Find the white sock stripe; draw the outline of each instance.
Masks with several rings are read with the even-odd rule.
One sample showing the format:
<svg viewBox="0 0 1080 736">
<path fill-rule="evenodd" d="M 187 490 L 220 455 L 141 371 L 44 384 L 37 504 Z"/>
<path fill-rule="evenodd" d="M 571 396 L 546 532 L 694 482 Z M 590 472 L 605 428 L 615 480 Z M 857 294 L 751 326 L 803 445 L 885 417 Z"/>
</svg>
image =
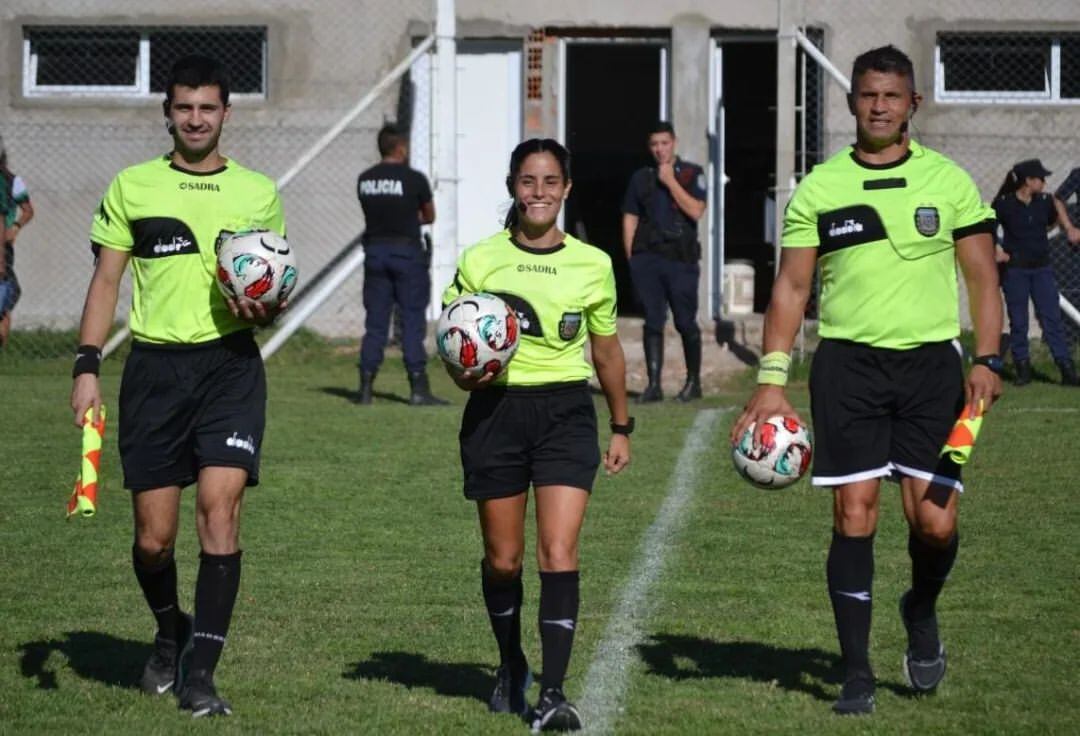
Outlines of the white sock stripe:
<svg viewBox="0 0 1080 736">
<path fill-rule="evenodd" d="M 851 598 L 863 602 L 871 602 L 872 598 L 869 591 L 854 591 L 850 592 L 836 590 L 838 591 L 833 591 L 835 594 Z"/>
<path fill-rule="evenodd" d="M 171 604 L 167 606 L 159 609 L 151 608 L 152 612 L 156 614 L 166 612 L 175 608 L 175 604 Z"/>
<path fill-rule="evenodd" d="M 542 619 L 540 623 L 547 625 L 553 625 L 572 631 L 575 629 L 575 623 L 574 619 Z"/>
<path fill-rule="evenodd" d="M 612 732 L 628 685 L 628 670 L 636 660 L 636 645 L 644 640 L 642 628 L 653 610 L 647 596 L 665 566 L 670 540 L 677 536 L 684 522 L 701 473 L 702 458 L 714 449 L 714 435 L 721 412 L 735 408 L 700 410 L 688 432 L 675 465 L 679 472 L 673 473 L 668 492 L 656 517 L 641 539 L 636 559 L 615 608 L 610 614 L 607 627 L 597 647 L 585 679 L 586 688 L 580 704 L 581 710 L 590 716 L 585 728 L 588 733 L 604 734 Z"/>
<path fill-rule="evenodd" d="M 226 637 L 214 634 L 207 632 L 201 632 L 195 631 L 192 638 L 201 638 L 208 639 L 219 642 L 225 645 Z"/>
<path fill-rule="evenodd" d="M 496 611 L 488 610 L 490 616 L 497 617 L 510 617 L 514 615 L 516 608 L 512 606 L 504 611 Z"/>
</svg>

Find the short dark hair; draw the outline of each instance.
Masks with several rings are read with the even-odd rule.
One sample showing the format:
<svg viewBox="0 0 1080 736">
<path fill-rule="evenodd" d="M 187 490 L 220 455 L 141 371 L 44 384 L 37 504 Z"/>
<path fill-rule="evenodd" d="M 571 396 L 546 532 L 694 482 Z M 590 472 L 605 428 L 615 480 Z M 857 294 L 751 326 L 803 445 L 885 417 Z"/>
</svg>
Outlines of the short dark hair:
<svg viewBox="0 0 1080 736">
<path fill-rule="evenodd" d="M 649 128 L 649 137 L 658 133 L 669 133 L 674 139 L 675 135 L 675 131 L 673 125 L 668 121 L 662 120 L 658 120 Z"/>
<path fill-rule="evenodd" d="M 215 59 L 204 55 L 193 54 L 182 57 L 175 62 L 170 71 L 165 90 L 166 94 L 165 104 L 166 114 L 173 98 L 174 90 L 177 85 L 193 88 L 205 86 L 218 86 L 222 103 L 229 105 L 229 77 L 225 66 Z"/>
<path fill-rule="evenodd" d="M 379 131 L 377 135 L 377 143 L 379 154 L 384 157 L 391 154 L 401 145 L 408 145 L 409 139 L 408 133 L 394 123 L 386 123 Z"/>
<path fill-rule="evenodd" d="M 902 51 L 891 44 L 866 51 L 854 60 L 852 71 L 851 81 L 853 92 L 858 79 L 867 72 L 871 71 L 896 74 L 906 77 L 913 94 L 916 89 L 913 64 L 910 58 Z"/>
</svg>

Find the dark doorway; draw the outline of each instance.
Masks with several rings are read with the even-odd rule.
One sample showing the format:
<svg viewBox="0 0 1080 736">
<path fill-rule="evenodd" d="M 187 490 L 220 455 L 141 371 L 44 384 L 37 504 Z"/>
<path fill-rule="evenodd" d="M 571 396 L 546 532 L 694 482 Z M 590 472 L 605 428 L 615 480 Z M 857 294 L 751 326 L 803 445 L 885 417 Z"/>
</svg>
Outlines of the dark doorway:
<svg viewBox="0 0 1080 736">
<path fill-rule="evenodd" d="M 565 229 L 571 234 L 601 248 L 612 257 L 616 276 L 620 314 L 638 314 L 622 244 L 621 225 L 621 204 L 629 179 L 636 169 L 652 162 L 646 144 L 649 128 L 660 117 L 661 45 L 652 43 L 609 43 L 569 43 L 566 55 L 566 143 L 571 151 L 573 187 L 565 210 Z"/>
<path fill-rule="evenodd" d="M 725 153 L 724 168 L 729 180 L 725 188 L 725 260 L 750 260 L 755 266 L 755 312 L 764 312 L 770 296 L 775 265 L 773 245 L 765 241 L 766 199 L 775 195 L 776 41 L 722 41 L 723 65 L 723 91 L 725 118 Z"/>
</svg>

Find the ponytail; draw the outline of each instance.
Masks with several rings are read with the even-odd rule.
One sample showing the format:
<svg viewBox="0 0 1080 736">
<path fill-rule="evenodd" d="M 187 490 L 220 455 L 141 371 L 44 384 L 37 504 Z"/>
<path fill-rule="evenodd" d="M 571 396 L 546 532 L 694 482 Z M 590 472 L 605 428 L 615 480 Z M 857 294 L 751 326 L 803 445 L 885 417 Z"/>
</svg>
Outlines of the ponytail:
<svg viewBox="0 0 1080 736">
<path fill-rule="evenodd" d="M 1020 178 L 1014 170 L 1010 170 L 1007 174 L 996 195 L 993 201 L 996 202 L 1016 192 L 1020 187 L 1022 182 Z"/>
</svg>

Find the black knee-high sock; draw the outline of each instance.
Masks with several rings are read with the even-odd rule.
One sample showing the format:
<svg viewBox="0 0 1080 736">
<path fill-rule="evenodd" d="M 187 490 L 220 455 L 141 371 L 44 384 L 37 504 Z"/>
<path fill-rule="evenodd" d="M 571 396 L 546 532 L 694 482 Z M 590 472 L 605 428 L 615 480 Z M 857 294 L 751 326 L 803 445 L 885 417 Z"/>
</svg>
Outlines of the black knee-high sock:
<svg viewBox="0 0 1080 736">
<path fill-rule="evenodd" d="M 146 564 L 140 559 L 137 548 L 133 546 L 133 568 L 146 600 L 157 622 L 159 635 L 164 639 L 175 640 L 179 613 L 177 589 L 177 573 L 173 549 L 167 550 L 165 559 L 153 564 Z"/>
<path fill-rule="evenodd" d="M 579 608 L 579 570 L 562 572 L 540 572 L 541 590 L 539 613 L 539 624 L 542 647 L 543 665 L 542 688 L 562 688 L 570 657 Z"/>
<path fill-rule="evenodd" d="M 226 555 L 215 555 L 202 552 L 196 585 L 195 600 L 194 646 L 190 669 L 212 675 L 224 646 L 238 590 L 241 570 L 241 551 Z"/>
<path fill-rule="evenodd" d="M 954 534 L 949 544 L 943 548 L 934 547 L 917 537 L 913 531 L 909 531 L 908 551 L 912 561 L 912 586 L 907 601 L 907 614 L 912 621 L 924 621 L 935 615 L 935 604 L 952 568 L 958 553 L 958 533 Z"/>
<path fill-rule="evenodd" d="M 482 591 L 492 630 L 498 644 L 501 664 L 505 665 L 514 662 L 519 662 L 524 659 L 521 647 L 521 608 L 523 595 L 522 572 L 520 568 L 512 579 L 499 580 L 492 577 L 486 564 L 482 560 L 481 564 L 482 578 Z"/>
<path fill-rule="evenodd" d="M 873 548 L 873 535 L 865 537 L 847 537 L 834 530 L 827 562 L 828 589 L 832 603 L 845 672 L 845 679 L 860 677 L 869 679 L 873 677 L 869 659 L 869 635 L 871 624 L 872 602 L 872 585 L 874 569 Z"/>
</svg>

